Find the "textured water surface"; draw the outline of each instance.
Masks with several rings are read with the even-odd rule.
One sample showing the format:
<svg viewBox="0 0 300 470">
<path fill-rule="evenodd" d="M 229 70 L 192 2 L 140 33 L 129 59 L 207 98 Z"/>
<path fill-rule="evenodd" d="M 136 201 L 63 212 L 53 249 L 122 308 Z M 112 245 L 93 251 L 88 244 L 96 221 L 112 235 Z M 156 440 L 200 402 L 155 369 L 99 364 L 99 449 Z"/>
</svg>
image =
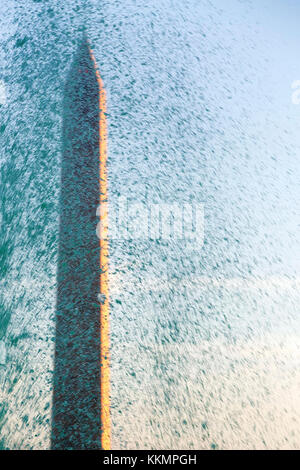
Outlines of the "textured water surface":
<svg viewBox="0 0 300 470">
<path fill-rule="evenodd" d="M 221 0 L 99 1 L 1 1 L 0 78 L 5 83 L 6 103 L 0 106 L 0 338 L 8 356 L 0 367 L 0 441 L 3 449 L 49 449 L 52 430 L 52 402 L 57 313 L 59 284 L 65 267 L 59 265 L 60 223 L 64 224 L 61 202 L 61 171 L 64 166 L 64 102 L 65 86 L 84 31 L 90 38 L 108 95 L 109 156 L 109 191 L 111 204 L 122 195 L 147 207 L 151 203 L 204 203 L 205 237 L 192 245 L 176 240 L 112 240 L 110 247 L 111 331 L 111 407 L 113 448 L 206 448 L 300 448 L 299 388 L 300 384 L 299 251 L 300 107 L 292 104 L 292 81 L 300 79 L 300 36 L 296 19 L 300 12 L 296 1 Z M 88 275 L 83 288 L 88 290 L 90 280 Z M 84 220 L 78 219 L 77 235 Z"/>
</svg>

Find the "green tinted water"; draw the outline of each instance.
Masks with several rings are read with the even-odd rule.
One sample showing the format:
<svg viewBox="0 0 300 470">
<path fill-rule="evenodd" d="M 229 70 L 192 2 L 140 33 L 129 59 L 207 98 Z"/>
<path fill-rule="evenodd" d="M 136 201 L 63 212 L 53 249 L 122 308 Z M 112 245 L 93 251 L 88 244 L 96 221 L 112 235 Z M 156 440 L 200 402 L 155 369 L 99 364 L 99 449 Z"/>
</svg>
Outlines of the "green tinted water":
<svg viewBox="0 0 300 470">
<path fill-rule="evenodd" d="M 1 206 L 0 245 L 1 290 L 0 295 L 0 338 L 8 356 L 0 367 L 1 410 L 0 417 L 2 448 L 50 448 L 59 231 L 62 142 L 63 88 L 84 28 L 91 40 L 108 94 L 110 202 L 122 195 L 148 206 L 149 202 L 204 203 L 206 241 L 190 246 L 178 241 L 111 241 L 111 403 L 113 448 L 299 448 L 300 426 L 298 390 L 299 376 L 299 188 L 300 108 L 291 103 L 291 83 L 300 78 L 299 48 L 300 38 L 294 18 L 299 14 L 295 2 L 247 1 L 200 1 L 120 2 L 80 1 L 16 2 L 7 0 L 1 3 L 1 79 L 5 82 L 6 104 L 0 107 L 0 202 Z"/>
</svg>

